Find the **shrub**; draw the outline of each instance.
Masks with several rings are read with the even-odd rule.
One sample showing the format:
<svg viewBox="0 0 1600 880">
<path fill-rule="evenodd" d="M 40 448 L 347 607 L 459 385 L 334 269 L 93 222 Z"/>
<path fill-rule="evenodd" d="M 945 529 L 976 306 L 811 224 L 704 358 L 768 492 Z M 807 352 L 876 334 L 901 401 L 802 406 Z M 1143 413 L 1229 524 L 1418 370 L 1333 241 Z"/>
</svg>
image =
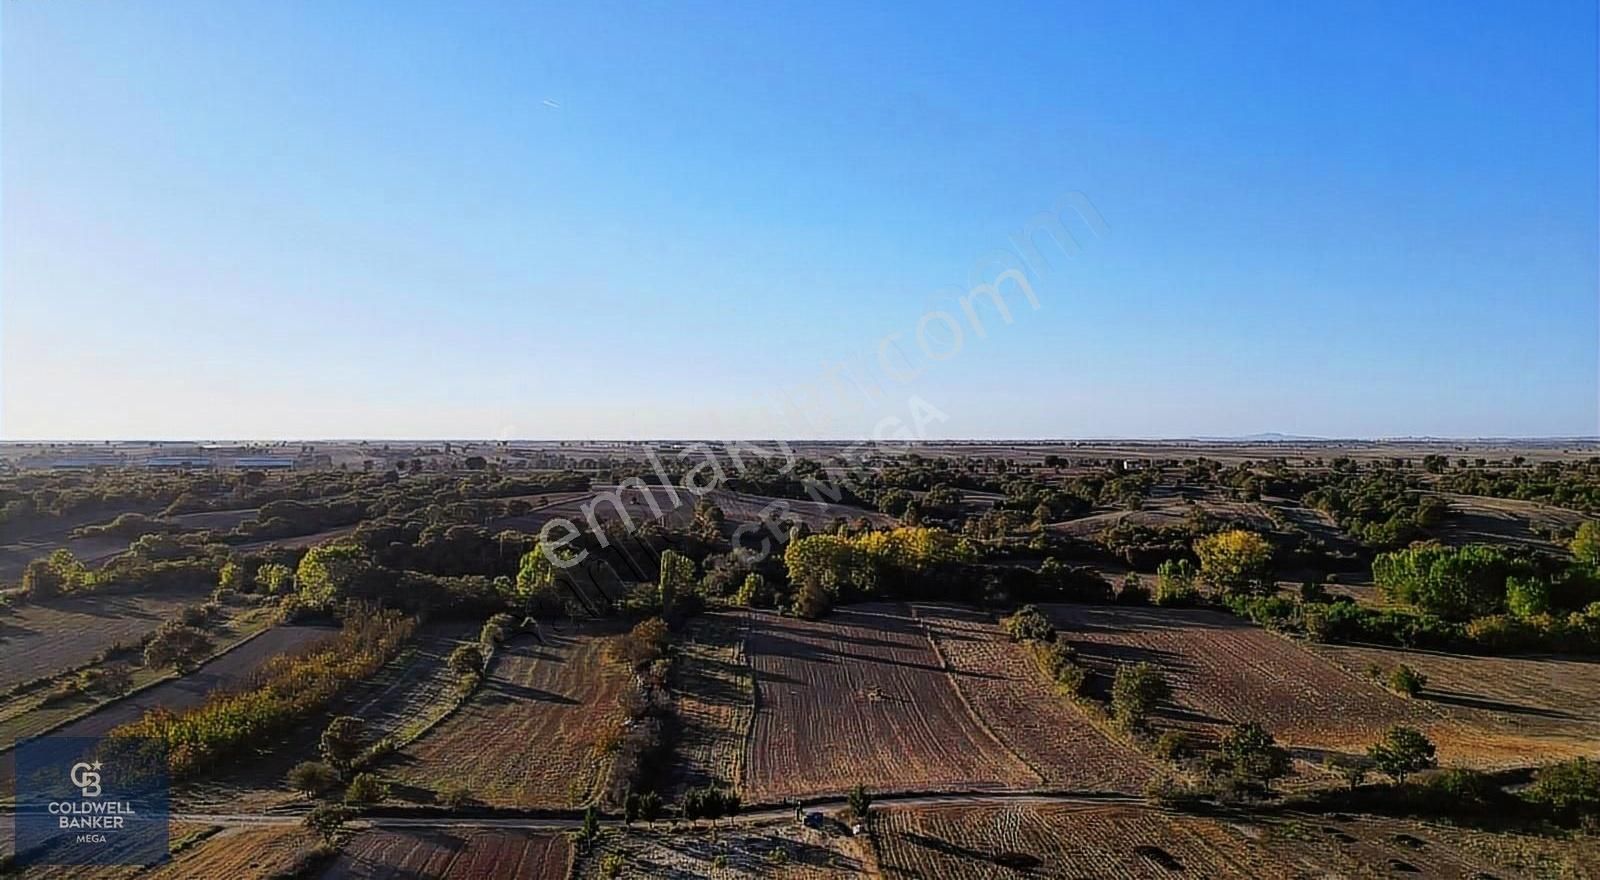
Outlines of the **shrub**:
<svg viewBox="0 0 1600 880">
<path fill-rule="evenodd" d="M 1031 647 L 1041 671 L 1068 696 L 1075 697 L 1080 694 L 1087 679 L 1087 670 L 1076 663 L 1076 652 L 1063 640 L 1058 637 L 1053 642 L 1032 642 Z"/>
<path fill-rule="evenodd" d="M 1157 606 L 1168 607 L 1185 607 L 1195 604 L 1199 597 L 1199 591 L 1196 585 L 1198 573 L 1192 563 L 1186 557 L 1175 560 L 1169 560 L 1158 565 L 1154 602 Z"/>
<path fill-rule="evenodd" d="M 1155 754 L 1165 760 L 1176 762 L 1185 760 L 1195 755 L 1195 749 L 1191 737 L 1183 731 L 1172 730 L 1164 733 L 1159 737 L 1155 745 Z"/>
<path fill-rule="evenodd" d="M 169 622 L 161 627 L 147 645 L 144 656 L 146 665 L 152 668 L 160 668 L 168 666 L 181 673 L 189 673 L 214 649 L 211 640 L 197 629 L 177 623 Z"/>
<path fill-rule="evenodd" d="M 1033 605 L 1025 605 L 1012 615 L 1002 620 L 1002 626 L 1013 641 L 1023 641 L 1050 642 L 1056 638 L 1056 629 L 1045 616 Z"/>
<path fill-rule="evenodd" d="M 1558 817 L 1565 819 L 1600 815 L 1600 761 L 1579 758 L 1574 760 L 1550 765 L 1536 771 L 1532 782 L 1525 794 L 1528 800 L 1545 806 Z"/>
<path fill-rule="evenodd" d="M 670 639 L 667 624 L 659 617 L 652 617 L 637 624 L 625 635 L 619 636 L 612 646 L 612 653 L 619 660 L 637 669 L 645 667 L 664 656 Z"/>
<path fill-rule="evenodd" d="M 332 787 L 337 781 L 337 773 L 326 763 L 315 761 L 302 761 L 294 766 L 288 774 L 287 781 L 291 789 L 302 793 L 310 797 L 321 793 Z"/>
<path fill-rule="evenodd" d="M 1143 727 L 1152 711 L 1171 696 L 1171 688 L 1160 668 L 1151 663 L 1143 662 L 1130 666 L 1125 665 L 1118 668 L 1113 685 L 1111 707 L 1113 716 L 1119 724 L 1130 729 Z"/>
<path fill-rule="evenodd" d="M 1149 589 L 1144 586 L 1142 578 L 1136 573 L 1130 571 L 1124 578 L 1114 598 L 1114 603 L 1122 605 L 1146 605 L 1150 604 L 1151 594 Z"/>
<path fill-rule="evenodd" d="M 1396 693 L 1411 697 L 1417 696 L 1427 684 L 1427 676 L 1417 671 L 1405 664 L 1399 664 L 1389 672 L 1387 682 L 1390 689 Z"/>
<path fill-rule="evenodd" d="M 475 643 L 464 643 L 457 646 L 450 655 L 448 661 L 451 670 L 461 677 L 470 676 L 478 676 L 483 673 L 486 662 L 485 654 L 481 646 Z"/>
<path fill-rule="evenodd" d="M 345 792 L 345 802 L 352 804 L 370 804 L 379 802 L 388 797 L 389 787 L 380 777 L 373 773 L 363 772 L 357 774 L 351 781 Z"/>
<path fill-rule="evenodd" d="M 348 808 L 337 805 L 320 805 L 309 812 L 303 821 L 303 825 L 317 833 L 325 843 L 332 845 L 354 814 Z"/>
<path fill-rule="evenodd" d="M 471 789 L 462 783 L 445 788 L 437 794 L 437 800 L 442 805 L 453 808 L 464 807 L 472 801 Z"/>
</svg>

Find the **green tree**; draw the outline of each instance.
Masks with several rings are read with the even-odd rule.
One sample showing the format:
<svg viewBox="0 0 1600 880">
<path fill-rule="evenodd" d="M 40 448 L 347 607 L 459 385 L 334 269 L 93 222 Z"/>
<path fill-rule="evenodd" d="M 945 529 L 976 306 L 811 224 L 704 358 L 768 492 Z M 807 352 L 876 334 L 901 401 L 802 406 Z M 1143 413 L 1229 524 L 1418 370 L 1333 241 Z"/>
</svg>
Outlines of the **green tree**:
<svg viewBox="0 0 1600 880">
<path fill-rule="evenodd" d="M 370 570 L 370 565 L 361 548 L 355 545 L 340 543 L 313 547 L 300 561 L 295 578 L 300 595 L 310 604 L 320 607 L 330 606 L 338 599 L 348 594 Z"/>
<path fill-rule="evenodd" d="M 1194 545 L 1195 552 L 1200 561 L 1200 572 L 1207 582 L 1219 589 L 1231 593 L 1246 592 L 1261 593 L 1271 584 L 1271 545 L 1261 536 L 1253 532 L 1235 529 L 1220 532 L 1197 540 Z"/>
<path fill-rule="evenodd" d="M 1570 550 L 1578 561 L 1592 568 L 1600 568 L 1600 523 L 1593 521 L 1585 521 L 1578 528 L 1574 537 L 1570 543 Z"/>
<path fill-rule="evenodd" d="M 1143 662 L 1129 666 L 1125 665 L 1119 667 L 1114 678 L 1111 706 L 1114 718 L 1123 726 L 1130 729 L 1144 726 L 1150 714 L 1172 695 L 1171 687 L 1159 667 L 1151 663 Z"/>
<path fill-rule="evenodd" d="M 1403 783 L 1409 775 L 1436 766 L 1436 747 L 1421 731 L 1399 725 L 1389 727 L 1382 740 L 1368 748 L 1368 754 L 1375 768 L 1388 775 L 1397 783 Z"/>
<path fill-rule="evenodd" d="M 659 588 L 662 614 L 667 615 L 679 597 L 692 587 L 695 579 L 695 566 L 693 560 L 668 548 L 662 553 L 660 563 Z"/>
<path fill-rule="evenodd" d="M 223 564 L 219 572 L 218 585 L 222 590 L 237 593 L 242 593 L 250 591 L 253 585 L 249 570 L 234 560 L 229 560 Z"/>
<path fill-rule="evenodd" d="M 873 798 L 864 785 L 858 783 L 849 793 L 847 801 L 852 815 L 857 821 L 865 823 L 870 819 Z"/>
<path fill-rule="evenodd" d="M 513 583 L 512 600 L 524 615 L 532 615 L 541 605 L 556 604 L 554 598 L 557 569 L 542 548 L 537 547 L 521 556 L 517 575 Z"/>
<path fill-rule="evenodd" d="M 48 557 L 32 560 L 24 569 L 21 586 L 24 592 L 31 596 L 45 598 L 87 588 L 91 579 L 88 569 L 69 551 L 63 548 L 54 551 Z"/>
<path fill-rule="evenodd" d="M 767 587 L 766 580 L 760 573 L 750 572 L 746 576 L 736 594 L 734 600 L 735 604 L 745 607 L 768 607 L 771 603 L 771 592 Z"/>
<path fill-rule="evenodd" d="M 337 781 L 337 774 L 328 764 L 317 761 L 302 761 L 294 766 L 288 774 L 287 781 L 291 789 L 300 792 L 308 797 L 313 797 L 332 787 Z"/>
<path fill-rule="evenodd" d="M 334 718 L 322 734 L 319 745 L 321 754 L 326 762 L 342 775 L 347 774 L 364 750 L 364 722 L 359 717 L 345 715 Z"/>
<path fill-rule="evenodd" d="M 1277 744 L 1274 737 L 1258 723 L 1249 722 L 1236 725 L 1223 738 L 1219 747 L 1219 763 L 1235 781 L 1267 791 L 1271 790 L 1272 782 L 1290 773 L 1291 761 L 1289 752 Z"/>
<path fill-rule="evenodd" d="M 348 807 L 326 804 L 315 808 L 308 813 L 303 821 L 303 825 L 314 832 L 328 845 L 334 845 L 348 822 L 355 816 Z"/>
<path fill-rule="evenodd" d="M 276 595 L 287 592 L 292 586 L 294 575 L 294 570 L 285 565 L 277 563 L 268 563 L 260 567 L 257 572 L 257 583 L 267 594 Z"/>
<path fill-rule="evenodd" d="M 1527 619 L 1549 612 L 1551 607 L 1550 583 L 1537 578 L 1518 575 L 1511 575 L 1506 578 L 1506 600 L 1507 610 L 1514 616 L 1521 619 Z"/>
<path fill-rule="evenodd" d="M 1196 584 L 1198 573 L 1192 563 L 1186 557 L 1173 560 L 1168 560 L 1158 565 L 1154 601 L 1156 605 L 1167 607 L 1179 607 L 1193 604 L 1198 598 L 1198 590 Z"/>
</svg>

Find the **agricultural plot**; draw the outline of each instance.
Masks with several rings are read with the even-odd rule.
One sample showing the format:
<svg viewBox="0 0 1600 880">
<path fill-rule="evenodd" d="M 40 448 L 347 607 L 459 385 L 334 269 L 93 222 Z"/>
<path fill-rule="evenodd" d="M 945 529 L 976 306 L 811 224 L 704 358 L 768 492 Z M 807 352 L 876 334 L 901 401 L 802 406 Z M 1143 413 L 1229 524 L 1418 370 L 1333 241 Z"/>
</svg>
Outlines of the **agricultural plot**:
<svg viewBox="0 0 1600 880">
<path fill-rule="evenodd" d="M 350 715 L 363 719 L 363 738 L 372 743 L 388 736 L 401 743 L 410 741 L 449 711 L 455 700 L 457 677 L 448 667 L 448 656 L 457 645 L 477 639 L 481 624 L 453 621 L 427 625 L 414 636 L 410 644 L 375 676 L 352 687 L 328 709 L 280 742 L 258 744 L 259 751 L 251 760 L 184 787 L 182 800 L 188 810 L 234 812 L 246 805 L 268 807 L 303 796 L 289 790 L 286 781 L 289 770 L 301 760 L 319 760 L 316 734 L 335 716 Z"/>
<path fill-rule="evenodd" d="M 530 880 L 564 880 L 569 874 L 573 857 L 572 847 L 566 835 L 559 833 L 539 833 L 516 829 L 443 828 L 439 829 L 370 830 L 357 835 L 347 842 L 337 858 L 320 877 L 360 880 L 478 880 L 482 878 L 515 877 Z"/>
<path fill-rule="evenodd" d="M 1107 692 L 1117 665 L 1149 661 L 1163 668 L 1174 691 L 1172 703 L 1156 713 L 1156 726 L 1189 730 L 1202 738 L 1215 737 L 1232 724 L 1256 720 L 1299 756 L 1318 763 L 1326 752 L 1360 753 L 1390 726 L 1401 723 L 1427 728 L 1440 722 L 1440 716 L 1425 705 L 1398 697 L 1327 662 L 1295 643 L 1222 612 L 1061 604 L 1046 606 L 1047 613 L 1084 662 L 1097 673 L 1091 686 Z"/>
<path fill-rule="evenodd" d="M 1481 657 L 1412 650 L 1342 645 L 1313 645 L 1310 649 L 1357 676 L 1365 676 L 1369 668 L 1391 669 L 1402 663 L 1426 675 L 1429 681 L 1415 700 L 1437 711 L 1446 721 L 1428 730 L 1438 745 L 1441 763 L 1493 768 L 1600 755 L 1600 662 L 1573 658 L 1542 657 Z"/>
<path fill-rule="evenodd" d="M 1464 850 L 1449 834 L 1455 829 L 1436 829 L 1423 823 L 1350 817 L 1303 817 L 1224 821 L 1127 806 L 1101 807 L 1023 803 L 991 806 L 958 806 L 887 810 L 881 819 L 876 848 L 885 880 L 949 880 L 1048 877 L 1140 878 L 1197 877 L 1367 877 L 1413 875 L 1464 880 L 1505 875 L 1504 861 Z"/>
<path fill-rule="evenodd" d="M 597 628 L 564 624 L 542 626 L 538 634 L 516 636 L 497 652 L 489 678 L 463 708 L 403 750 L 394 758 L 395 796 L 429 803 L 442 790 L 465 785 L 476 800 L 490 805 L 562 810 L 595 802 L 610 764 L 609 748 L 620 733 L 624 712 L 620 701 L 630 680 L 628 671 L 604 659 L 605 638 Z"/>
<path fill-rule="evenodd" d="M 765 880 L 839 880 L 875 876 L 875 860 L 865 837 L 851 837 L 840 828 L 822 829 L 800 828 L 792 822 L 757 825 L 742 825 L 716 830 L 701 828 L 670 832 L 634 828 L 624 832 L 606 832 L 594 853 L 584 856 L 574 873 L 575 880 L 605 880 L 604 867 L 608 862 L 621 865 L 620 877 L 629 880 L 664 878 L 717 878 L 723 880 L 758 878 Z"/>
<path fill-rule="evenodd" d="M 744 755 L 744 797 L 751 803 L 772 803 L 799 796 L 838 795 L 859 783 L 879 791 L 1016 789 L 1038 786 L 1040 777 L 990 733 L 967 709 L 921 625 L 903 604 L 870 604 L 838 609 L 823 620 L 808 621 L 754 613 L 746 650 L 757 681 L 756 716 Z"/>
<path fill-rule="evenodd" d="M 0 692 L 24 682 L 83 666 L 104 651 L 117 645 L 135 646 L 184 605 L 205 601 L 205 591 L 174 593 L 69 597 L 40 602 L 28 602 L 0 612 Z"/>
<path fill-rule="evenodd" d="M 1026 648 L 1009 640 L 985 613 L 947 606 L 915 605 L 914 612 L 930 633 L 940 656 L 967 705 L 1009 749 L 1041 776 L 1043 786 L 1055 790 L 1140 793 L 1154 768 L 1142 754 L 1107 737 L 1043 676 Z"/>
<path fill-rule="evenodd" d="M 271 658 L 308 649 L 318 640 L 332 636 L 335 631 L 325 627 L 303 626 L 279 626 L 263 632 L 210 661 L 188 675 L 166 681 L 116 701 L 52 731 L 53 736 L 88 737 L 104 735 L 116 727 L 135 721 L 157 707 L 178 713 L 199 704 L 214 691 L 246 685 L 257 670 Z M 0 758 L 0 792 L 10 791 L 12 783 L 12 764 L 9 754 Z"/>
<path fill-rule="evenodd" d="M 735 788 L 742 777 L 743 746 L 754 716 L 755 685 L 745 657 L 744 645 L 747 622 L 744 614 L 716 613 L 695 617 L 681 638 L 670 682 L 679 729 L 668 787 L 668 800 L 676 800 L 685 789 L 710 785 Z"/>
</svg>

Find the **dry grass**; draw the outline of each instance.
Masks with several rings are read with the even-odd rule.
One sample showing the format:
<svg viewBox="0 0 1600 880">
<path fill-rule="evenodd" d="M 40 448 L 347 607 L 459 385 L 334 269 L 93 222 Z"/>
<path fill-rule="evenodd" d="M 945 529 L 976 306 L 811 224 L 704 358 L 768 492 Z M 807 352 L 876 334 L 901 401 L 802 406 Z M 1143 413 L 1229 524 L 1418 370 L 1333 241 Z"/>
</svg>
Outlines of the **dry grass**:
<svg viewBox="0 0 1600 880">
<path fill-rule="evenodd" d="M 490 677 L 462 709 L 400 752 L 393 761 L 398 797 L 427 801 L 440 790 L 464 784 L 476 799 L 492 805 L 550 809 L 583 806 L 596 800 L 611 756 L 602 752 L 601 744 L 617 732 L 625 713 L 620 701 L 628 681 L 628 670 L 605 661 L 604 639 L 595 629 L 566 624 L 541 627 L 542 637 L 517 636 L 498 651 Z"/>
<path fill-rule="evenodd" d="M 1033 658 L 1024 646 L 1011 641 L 985 613 L 947 606 L 917 605 L 913 609 L 931 635 L 959 690 L 975 713 L 1001 741 L 1040 775 L 1044 786 L 1050 789 L 1139 793 L 1154 768 L 1143 755 L 1107 737 L 1039 671 Z"/>
<path fill-rule="evenodd" d="M 988 790 L 1037 787 L 1041 778 L 995 738 L 969 712 L 920 625 L 903 604 L 871 604 L 838 609 L 824 620 L 808 621 L 754 613 L 746 649 L 757 680 L 757 712 L 744 758 L 745 797 L 750 802 L 771 803 L 794 797 L 842 793 L 858 783 L 876 790 Z"/>
</svg>

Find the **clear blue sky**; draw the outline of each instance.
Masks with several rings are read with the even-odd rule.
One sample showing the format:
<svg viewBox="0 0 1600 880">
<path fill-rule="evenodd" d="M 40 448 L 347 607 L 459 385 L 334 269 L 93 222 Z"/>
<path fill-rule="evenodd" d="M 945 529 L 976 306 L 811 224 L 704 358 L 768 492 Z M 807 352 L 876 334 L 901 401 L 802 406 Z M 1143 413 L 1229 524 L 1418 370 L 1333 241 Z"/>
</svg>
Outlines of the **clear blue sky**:
<svg viewBox="0 0 1600 880">
<path fill-rule="evenodd" d="M 918 398 L 941 413 L 929 435 L 981 437 L 1230 435 L 1269 431 L 1328 436 L 1596 434 L 1597 430 L 1596 12 L 1594 2 L 1044 3 L 1033 5 L 359 3 L 9 1 L 0 6 L 3 250 L 0 268 L 0 438 L 585 437 L 858 436 Z M 1086 195 L 1108 226 L 1036 278 L 1038 310 L 1010 290 L 1015 322 L 965 334 L 959 355 L 935 364 L 915 350 L 918 320 L 952 304 L 982 259 L 1071 191 Z M 807 419 L 779 402 L 841 361 L 874 371 L 881 338 L 927 367 L 914 380 L 885 382 L 881 398 L 821 403 Z"/>
</svg>

